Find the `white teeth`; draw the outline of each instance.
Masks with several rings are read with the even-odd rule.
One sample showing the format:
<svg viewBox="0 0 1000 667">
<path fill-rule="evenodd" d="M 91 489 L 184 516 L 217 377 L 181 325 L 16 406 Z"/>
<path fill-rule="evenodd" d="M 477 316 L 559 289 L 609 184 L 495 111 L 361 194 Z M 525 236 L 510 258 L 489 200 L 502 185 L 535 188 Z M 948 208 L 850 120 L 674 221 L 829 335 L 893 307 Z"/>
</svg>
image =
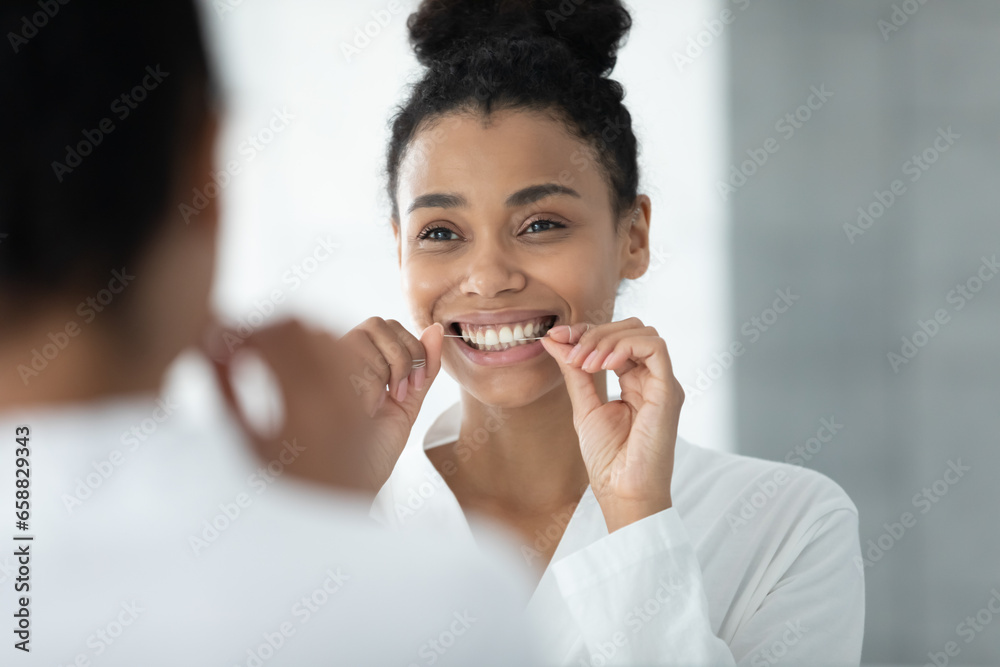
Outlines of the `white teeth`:
<svg viewBox="0 0 1000 667">
<path fill-rule="evenodd" d="M 460 324 L 456 327 L 460 332 L 464 341 L 471 346 L 485 351 L 499 351 L 508 349 L 515 346 L 533 343 L 533 339 L 543 334 L 552 322 L 551 317 L 536 318 L 532 321 L 510 325 L 464 325 Z"/>
</svg>

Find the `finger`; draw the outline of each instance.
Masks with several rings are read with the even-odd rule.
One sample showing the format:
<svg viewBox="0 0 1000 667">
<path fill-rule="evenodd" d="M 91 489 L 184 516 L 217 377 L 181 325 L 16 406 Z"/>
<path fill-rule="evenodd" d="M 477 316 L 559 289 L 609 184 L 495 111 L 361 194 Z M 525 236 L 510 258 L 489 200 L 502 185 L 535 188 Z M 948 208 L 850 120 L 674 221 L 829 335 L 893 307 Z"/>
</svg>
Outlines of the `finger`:
<svg viewBox="0 0 1000 667">
<path fill-rule="evenodd" d="M 363 409 L 351 395 L 345 369 L 351 356 L 345 346 L 327 331 L 308 329 L 298 322 L 289 321 L 260 330 L 240 340 L 246 351 L 259 355 L 276 377 L 285 407 L 285 420 L 276 437 L 257 432 L 242 410 L 231 376 L 232 364 L 240 359 L 238 354 L 212 361 L 227 403 L 234 412 L 257 455 L 264 461 L 271 461 L 280 456 L 284 463 L 283 449 L 286 442 L 300 439 L 305 446 L 292 462 L 286 462 L 287 470 L 292 474 L 325 484 L 356 487 L 368 469 L 365 448 L 358 444 L 370 442 L 369 422 L 361 417 Z"/>
<path fill-rule="evenodd" d="M 246 348 L 255 350 L 274 374 L 286 412 L 286 421 L 295 419 L 294 415 L 307 413 L 319 406 L 335 403 L 350 413 L 352 400 L 348 386 L 353 386 L 355 399 L 359 394 L 356 376 L 347 376 L 344 371 L 347 366 L 342 344 L 328 332 L 308 329 L 298 320 L 289 320 L 254 332 L 243 341 Z M 375 392 L 367 403 L 374 406 L 379 398 Z M 374 349 L 368 355 L 378 354 Z"/>
<path fill-rule="evenodd" d="M 367 332 L 380 354 L 381 360 L 375 359 L 376 363 L 385 364 L 389 370 L 389 377 L 387 383 L 390 395 L 399 402 L 404 401 L 407 388 L 399 385 L 408 378 L 413 366 L 412 356 L 406 344 L 406 339 L 414 337 L 401 326 L 397 328 L 381 318 L 373 317 L 358 327 Z"/>
<path fill-rule="evenodd" d="M 609 369 L 613 368 L 621 374 L 627 371 L 627 361 L 646 366 L 652 376 L 668 384 L 675 381 L 671 362 L 665 341 L 660 336 L 641 335 L 639 336 L 627 336 L 618 340 L 613 350 L 606 360 L 606 365 Z"/>
<path fill-rule="evenodd" d="M 409 347 L 411 341 L 416 342 L 416 338 L 398 322 L 394 320 L 379 320 L 372 331 L 374 341 L 381 351 L 385 360 L 389 364 L 390 378 L 388 383 L 389 395 L 398 403 L 402 403 L 406 398 L 409 387 L 408 379 L 413 370 L 413 359 L 422 356 L 419 352 L 414 356 Z"/>
<path fill-rule="evenodd" d="M 424 349 L 426 365 L 422 377 L 424 381 L 422 386 L 415 388 L 420 392 L 426 392 L 437 376 L 441 367 L 442 350 L 444 341 L 445 329 L 441 323 L 435 323 L 422 330 L 419 339 Z M 417 373 L 422 369 L 416 369 Z"/>
<path fill-rule="evenodd" d="M 219 349 L 213 341 L 207 354 L 226 405 L 246 436 L 257 449 L 262 443 L 260 436 L 249 422 L 238 401 L 232 382 L 231 354 L 215 353 Z M 215 336 L 215 332 L 209 335 Z"/>
<path fill-rule="evenodd" d="M 413 366 L 408 379 L 404 378 L 400 386 L 401 399 L 398 395 L 395 400 L 403 411 L 407 414 L 411 424 L 415 421 L 430 387 L 437 375 L 441 366 L 441 352 L 444 336 L 444 329 L 440 324 L 436 323 L 424 329 L 420 334 L 420 339 L 415 339 L 420 347 L 419 355 L 414 357 Z"/>
<path fill-rule="evenodd" d="M 274 372 L 283 390 L 293 386 L 304 387 L 315 387 L 323 382 L 322 368 L 317 365 L 314 349 L 316 332 L 310 331 L 298 320 L 289 320 L 254 331 L 242 341 L 245 346 L 254 348 Z"/>
<path fill-rule="evenodd" d="M 232 381 L 234 360 L 244 344 L 256 352 L 275 374 L 285 405 L 293 409 L 298 406 L 298 401 L 288 398 L 289 387 L 296 383 L 315 382 L 315 363 L 306 363 L 303 353 L 310 347 L 310 340 L 317 333 L 308 331 L 299 321 L 289 320 L 251 333 L 243 339 L 237 331 L 214 325 L 203 341 L 204 345 L 212 351 L 209 356 L 224 399 L 243 430 L 260 452 L 265 443 L 265 439 L 250 422 L 243 410 Z M 314 377 L 308 377 L 304 369 L 308 370 Z"/>
<path fill-rule="evenodd" d="M 639 318 L 632 317 L 625 320 L 597 325 L 591 325 L 586 329 L 577 329 L 574 324 L 574 334 L 579 330 L 579 336 L 573 335 L 571 342 L 576 342 L 567 359 L 567 363 L 574 364 L 578 366 L 591 355 L 601 340 L 616 332 L 627 330 L 635 330 L 645 327 Z"/>
<path fill-rule="evenodd" d="M 408 377 L 402 379 L 393 398 L 399 404 L 412 420 L 416 419 L 423 401 L 441 366 L 441 352 L 444 336 L 444 330 L 442 325 L 435 323 L 421 331 L 419 338 L 414 338 L 407 330 L 406 335 L 412 338 L 412 343 L 407 347 L 410 351 L 411 367 Z"/>
<path fill-rule="evenodd" d="M 355 387 L 349 372 L 352 365 L 353 351 L 332 333 L 324 330 L 314 330 L 309 332 L 312 345 L 311 353 L 316 369 L 320 370 L 325 392 L 335 392 L 340 406 L 349 412 L 358 409 L 364 409 L 363 402 L 360 398 L 360 392 Z"/>
<path fill-rule="evenodd" d="M 598 396 L 592 375 L 572 366 L 565 361 L 572 347 L 569 343 L 562 343 L 543 337 L 541 342 L 546 351 L 556 360 L 563 375 L 574 410 L 574 422 L 582 422 L 592 412 L 603 405 L 601 398 Z"/>
<path fill-rule="evenodd" d="M 373 417 L 388 397 L 386 387 L 390 379 L 390 367 L 386 362 L 381 351 L 372 339 L 368 331 L 356 328 L 344 336 L 340 340 L 350 351 L 351 355 L 355 361 L 349 379 L 355 395 L 361 397 L 368 415 Z"/>
<path fill-rule="evenodd" d="M 606 364 L 605 369 L 612 371 L 620 378 L 630 371 L 638 367 L 638 363 L 626 358 L 624 361 L 616 360 L 614 366 L 610 364 Z"/>
<path fill-rule="evenodd" d="M 427 391 L 437 375 L 440 368 L 440 358 L 444 335 L 444 327 L 438 323 L 433 323 L 421 331 L 418 337 L 421 353 L 413 358 L 414 368 L 409 378 L 411 385 L 411 395 L 422 395 Z"/>
<path fill-rule="evenodd" d="M 595 325 L 584 322 L 578 322 L 567 325 L 561 325 L 551 328 L 546 332 L 545 337 L 549 338 L 557 342 L 567 344 L 575 344 L 579 339 L 581 335 Z"/>
<path fill-rule="evenodd" d="M 240 342 L 242 344 L 242 338 L 237 335 L 235 331 L 229 329 L 217 319 L 213 317 L 206 326 L 199 341 L 199 347 L 203 354 L 212 362 L 227 362 Z"/>
<path fill-rule="evenodd" d="M 573 365 L 577 365 L 583 370 L 593 373 L 605 369 L 604 363 L 607 357 L 611 354 L 622 339 L 634 336 L 659 337 L 654 327 L 643 327 L 636 330 L 632 328 L 609 332 L 598 339 L 592 340 L 573 361 Z"/>
<path fill-rule="evenodd" d="M 410 361 L 410 366 L 407 370 L 407 376 L 397 385 L 394 397 L 398 402 L 402 403 L 415 387 L 418 373 L 418 369 L 421 373 L 426 373 L 426 368 L 421 366 L 416 361 L 423 358 L 426 365 L 426 353 L 420 340 L 411 333 L 401 324 L 395 320 L 386 320 L 386 323 L 394 333 L 397 342 L 405 347 Z"/>
</svg>

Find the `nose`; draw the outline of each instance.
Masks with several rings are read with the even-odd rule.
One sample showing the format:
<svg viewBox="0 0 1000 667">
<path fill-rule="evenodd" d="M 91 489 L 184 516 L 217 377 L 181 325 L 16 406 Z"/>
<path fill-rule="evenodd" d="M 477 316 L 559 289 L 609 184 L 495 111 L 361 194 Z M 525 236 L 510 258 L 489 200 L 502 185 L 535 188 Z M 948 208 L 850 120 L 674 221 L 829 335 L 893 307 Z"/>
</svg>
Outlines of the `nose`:
<svg viewBox="0 0 1000 667">
<path fill-rule="evenodd" d="M 480 241 L 474 251 L 467 254 L 463 277 L 460 284 L 460 289 L 463 294 L 480 296 L 484 298 L 492 298 L 505 292 L 517 292 L 524 288 L 526 281 L 525 273 L 518 265 L 511 249 L 503 247 L 497 243 Z"/>
</svg>

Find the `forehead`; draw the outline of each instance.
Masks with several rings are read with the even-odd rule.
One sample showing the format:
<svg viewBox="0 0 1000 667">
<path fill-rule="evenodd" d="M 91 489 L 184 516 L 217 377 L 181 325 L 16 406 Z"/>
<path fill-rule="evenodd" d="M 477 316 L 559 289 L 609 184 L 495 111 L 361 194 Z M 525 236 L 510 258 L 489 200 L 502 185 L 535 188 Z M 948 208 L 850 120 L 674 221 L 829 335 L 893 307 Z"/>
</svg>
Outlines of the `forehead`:
<svg viewBox="0 0 1000 667">
<path fill-rule="evenodd" d="M 487 118 L 478 113 L 466 112 L 448 114 L 421 129 L 414 137 L 401 164 L 398 189 L 399 209 L 405 212 L 411 201 L 419 195 L 431 192 L 461 193 L 474 203 L 501 203 L 507 195 L 528 185 L 543 183 L 557 183 L 571 187 L 594 204 L 610 202 L 609 191 L 591 147 L 581 139 L 572 135 L 561 121 L 540 112 L 516 110 L 495 112 Z"/>
</svg>

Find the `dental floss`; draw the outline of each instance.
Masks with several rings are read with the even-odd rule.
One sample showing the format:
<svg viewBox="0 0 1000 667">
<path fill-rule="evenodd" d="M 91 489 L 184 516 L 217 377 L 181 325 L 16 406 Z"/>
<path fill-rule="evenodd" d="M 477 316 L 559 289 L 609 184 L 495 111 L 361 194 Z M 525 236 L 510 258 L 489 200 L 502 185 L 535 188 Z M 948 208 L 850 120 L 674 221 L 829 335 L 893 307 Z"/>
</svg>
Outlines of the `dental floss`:
<svg viewBox="0 0 1000 667">
<path fill-rule="evenodd" d="M 546 337 L 523 337 L 515 340 L 539 340 Z M 451 337 L 464 338 L 460 335 L 444 334 L 445 337 Z"/>
</svg>

